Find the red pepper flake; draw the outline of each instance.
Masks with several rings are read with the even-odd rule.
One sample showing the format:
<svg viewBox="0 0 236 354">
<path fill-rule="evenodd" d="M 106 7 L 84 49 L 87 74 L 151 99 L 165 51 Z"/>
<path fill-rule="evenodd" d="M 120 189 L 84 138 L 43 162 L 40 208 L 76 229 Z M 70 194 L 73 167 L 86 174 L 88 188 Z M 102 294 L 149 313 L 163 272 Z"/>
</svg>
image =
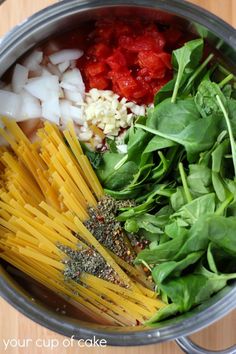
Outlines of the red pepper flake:
<svg viewBox="0 0 236 354">
<path fill-rule="evenodd" d="M 104 223 L 104 217 L 100 215 L 98 215 L 96 216 L 97 220 L 101 223 Z"/>
</svg>

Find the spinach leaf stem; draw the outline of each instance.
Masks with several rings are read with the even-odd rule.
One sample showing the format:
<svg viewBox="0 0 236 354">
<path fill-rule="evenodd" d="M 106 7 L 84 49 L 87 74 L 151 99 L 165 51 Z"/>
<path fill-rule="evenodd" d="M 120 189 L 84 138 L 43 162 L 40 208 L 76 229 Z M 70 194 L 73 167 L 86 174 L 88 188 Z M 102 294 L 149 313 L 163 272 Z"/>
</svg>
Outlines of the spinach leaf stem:
<svg viewBox="0 0 236 354">
<path fill-rule="evenodd" d="M 226 122 L 229 136 L 230 140 L 231 149 L 232 153 L 232 157 L 234 168 L 234 173 L 236 178 L 236 144 L 234 138 L 230 121 L 228 114 L 222 101 L 218 94 L 217 96 L 216 94 L 216 98 L 219 106 L 222 112 Z"/>
<path fill-rule="evenodd" d="M 186 199 L 188 203 L 192 201 L 192 197 L 188 186 L 187 181 L 186 175 L 184 170 L 182 162 L 180 162 L 178 166 L 179 168 L 180 175 L 186 198 Z"/>
</svg>

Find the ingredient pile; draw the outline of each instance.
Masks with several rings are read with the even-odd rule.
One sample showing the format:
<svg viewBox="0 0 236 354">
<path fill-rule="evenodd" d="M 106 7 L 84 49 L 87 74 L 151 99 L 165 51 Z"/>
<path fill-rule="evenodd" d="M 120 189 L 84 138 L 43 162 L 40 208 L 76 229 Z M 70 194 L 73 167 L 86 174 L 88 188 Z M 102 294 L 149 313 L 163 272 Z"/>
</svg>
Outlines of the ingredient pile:
<svg viewBox="0 0 236 354">
<path fill-rule="evenodd" d="M 187 37 L 177 25 L 151 22 L 139 19 L 117 19 L 111 18 L 91 23 L 81 29 L 51 40 L 29 54 L 13 67 L 9 80 L 1 83 L 0 95 L 1 135 L 4 140 L 0 149 L 1 176 L 0 181 L 0 257 L 61 296 L 85 313 L 92 320 L 105 324 L 125 326 L 143 324 L 153 327 L 160 321 L 186 312 L 203 303 L 236 278 L 236 77 L 216 58 L 202 38 Z"/>
</svg>

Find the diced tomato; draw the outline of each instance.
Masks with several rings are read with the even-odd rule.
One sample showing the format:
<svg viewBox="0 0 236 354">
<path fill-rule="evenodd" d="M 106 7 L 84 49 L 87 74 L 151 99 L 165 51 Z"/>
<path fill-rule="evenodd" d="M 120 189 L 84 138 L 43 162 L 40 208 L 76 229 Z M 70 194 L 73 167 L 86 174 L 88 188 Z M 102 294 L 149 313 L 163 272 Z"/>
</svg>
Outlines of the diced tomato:
<svg viewBox="0 0 236 354">
<path fill-rule="evenodd" d="M 89 56 L 92 56 L 100 59 L 104 59 L 108 57 L 111 53 L 111 51 L 112 51 L 110 47 L 104 43 L 100 42 L 100 43 L 95 44 L 89 48 L 87 53 L 88 53 Z"/>
<path fill-rule="evenodd" d="M 101 74 L 89 78 L 89 84 L 90 88 L 96 88 L 100 90 L 104 90 L 109 88 L 109 80 Z"/>
<path fill-rule="evenodd" d="M 116 37 L 118 37 L 122 35 L 124 35 L 131 34 L 133 31 L 133 26 L 130 24 L 126 23 L 122 21 L 118 21 L 115 23 L 114 30 L 115 28 L 115 33 Z"/>
<path fill-rule="evenodd" d="M 141 20 L 136 17 L 134 19 L 106 18 L 97 21 L 93 31 L 88 34 L 85 49 L 85 55 L 78 62 L 78 66 L 83 74 L 87 89 L 95 87 L 99 89 L 111 89 L 122 97 L 125 97 L 140 104 L 148 104 L 152 102 L 155 93 L 167 82 L 172 78 L 171 51 L 174 46 L 178 47 L 178 41 L 183 39 L 182 33 L 173 26 L 168 26 L 162 17 L 161 23 L 165 26 L 158 26 L 156 22 Z"/>
<path fill-rule="evenodd" d="M 162 78 L 165 76 L 166 70 L 166 66 L 162 59 L 161 59 L 157 53 L 150 51 L 143 51 L 138 54 L 138 56 L 139 64 L 141 68 L 146 68 L 149 72 L 151 77 L 154 78 Z"/>
<path fill-rule="evenodd" d="M 86 65 L 85 70 L 86 74 L 91 77 L 101 74 L 107 71 L 107 67 L 105 63 L 101 62 L 91 62 Z"/>
<path fill-rule="evenodd" d="M 152 36 L 148 34 L 145 34 L 134 38 L 126 36 L 121 36 L 119 40 L 119 45 L 123 48 L 127 49 L 127 50 L 136 52 L 143 51 L 152 51 L 159 52 L 162 50 L 165 43 L 162 36 L 160 34 L 159 38 L 155 37 Z"/>
<path fill-rule="evenodd" d="M 109 65 L 112 70 L 120 70 L 121 68 L 125 68 L 127 65 L 125 56 L 123 54 L 120 49 L 116 49 L 111 56 L 106 59 L 106 63 Z"/>
</svg>

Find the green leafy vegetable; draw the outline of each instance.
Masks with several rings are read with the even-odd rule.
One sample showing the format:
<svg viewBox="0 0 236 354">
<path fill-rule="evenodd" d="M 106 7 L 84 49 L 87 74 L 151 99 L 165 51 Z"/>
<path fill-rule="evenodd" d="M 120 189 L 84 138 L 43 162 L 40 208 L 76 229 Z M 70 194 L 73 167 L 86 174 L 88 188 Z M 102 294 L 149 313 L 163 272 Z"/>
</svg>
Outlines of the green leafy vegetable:
<svg viewBox="0 0 236 354">
<path fill-rule="evenodd" d="M 197 39 L 186 43 L 182 48 L 178 49 L 173 52 L 173 65 L 175 69 L 178 69 L 177 75 L 171 101 L 173 104 L 176 100 L 177 95 L 179 89 L 183 84 L 186 80 L 186 76 L 188 77 L 199 64 L 202 57 L 203 49 L 203 39 Z"/>
<path fill-rule="evenodd" d="M 189 42 L 172 53 L 174 76 L 156 95 L 154 108 L 149 108 L 147 116 L 139 118 L 126 134 L 127 154 L 119 154 L 115 148 L 113 141 L 107 141 L 110 151 L 98 156 L 94 155 L 96 170 L 106 192 L 117 199 L 135 199 L 134 206 L 120 209 L 117 218 L 124 226 L 129 235 L 146 241 L 148 246 L 138 253 L 134 264 L 144 264 L 150 271 L 158 293 L 167 304 L 147 321 L 148 325 L 154 325 L 158 321 L 183 313 L 202 303 L 225 286 L 229 280 L 236 279 L 236 141 L 236 114 L 235 85 L 233 74 L 221 67 L 218 63 L 208 66 L 214 55 L 211 53 L 202 61 L 203 39 L 198 39 Z"/>
</svg>

